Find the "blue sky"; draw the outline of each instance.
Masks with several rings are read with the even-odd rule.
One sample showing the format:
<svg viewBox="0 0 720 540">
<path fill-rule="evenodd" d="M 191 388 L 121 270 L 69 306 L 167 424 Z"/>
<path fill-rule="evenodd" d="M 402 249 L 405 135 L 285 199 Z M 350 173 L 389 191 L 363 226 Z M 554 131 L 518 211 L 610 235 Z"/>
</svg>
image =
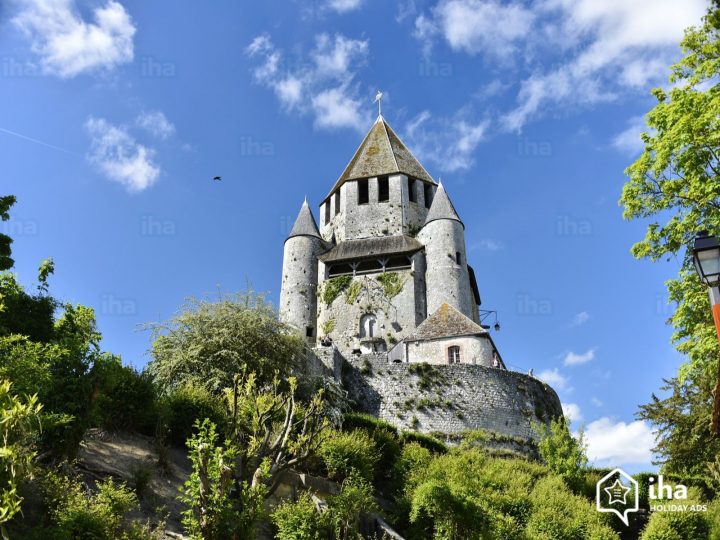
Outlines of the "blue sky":
<svg viewBox="0 0 720 540">
<path fill-rule="evenodd" d="M 652 429 L 633 415 L 683 359 L 671 347 L 664 282 L 679 270 L 677 259 L 654 264 L 633 259 L 628 250 L 644 233 L 644 223 L 624 222 L 617 202 L 624 182 L 623 170 L 637 154 L 643 115 L 653 104 L 649 88 L 666 84 L 668 64 L 679 57 L 678 43 L 684 27 L 700 22 L 706 2 L 662 0 L 501 2 L 494 0 L 432 0 L 424 1 L 334 0 L 182 3 L 98 0 L 11 0 L 0 12 L 0 159 L 4 168 L 1 192 L 15 194 L 19 200 L 3 230 L 14 237 L 15 271 L 31 287 L 39 260 L 52 255 L 58 267 L 51 286 L 58 298 L 95 307 L 105 347 L 140 369 L 148 360 L 149 334 L 138 329 L 142 323 L 168 319 L 188 296 L 254 288 L 278 298 L 283 241 L 306 195 L 315 212 L 375 118 L 374 94 L 383 90 L 383 115 L 436 178 L 441 178 L 465 225 L 470 261 L 477 273 L 484 308 L 498 311 L 502 329 L 494 336 L 507 362 L 519 370 L 531 369 L 554 386 L 577 426 L 586 425 L 590 454 L 596 463 L 637 470 L 649 468 Z"/>
</svg>

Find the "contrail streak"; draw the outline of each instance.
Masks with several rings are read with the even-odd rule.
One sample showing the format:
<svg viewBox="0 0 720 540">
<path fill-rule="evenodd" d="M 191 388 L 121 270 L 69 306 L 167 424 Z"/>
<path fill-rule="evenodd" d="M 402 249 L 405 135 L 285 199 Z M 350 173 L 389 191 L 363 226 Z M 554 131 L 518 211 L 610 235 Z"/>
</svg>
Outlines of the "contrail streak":
<svg viewBox="0 0 720 540">
<path fill-rule="evenodd" d="M 56 150 L 76 156 L 80 156 L 80 154 L 51 144 L 16 132 L 0 127 L 0 132 L 2 132 L 22 139 Z"/>
</svg>

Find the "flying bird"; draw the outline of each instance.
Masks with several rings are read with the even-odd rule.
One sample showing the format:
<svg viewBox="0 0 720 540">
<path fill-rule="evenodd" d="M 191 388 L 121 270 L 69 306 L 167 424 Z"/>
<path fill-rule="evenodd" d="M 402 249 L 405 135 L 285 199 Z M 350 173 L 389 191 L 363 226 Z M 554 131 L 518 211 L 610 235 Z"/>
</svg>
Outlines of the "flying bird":
<svg viewBox="0 0 720 540">
<path fill-rule="evenodd" d="M 215 181 L 219 181 L 221 180 L 221 176 L 216 176 L 212 179 Z"/>
</svg>

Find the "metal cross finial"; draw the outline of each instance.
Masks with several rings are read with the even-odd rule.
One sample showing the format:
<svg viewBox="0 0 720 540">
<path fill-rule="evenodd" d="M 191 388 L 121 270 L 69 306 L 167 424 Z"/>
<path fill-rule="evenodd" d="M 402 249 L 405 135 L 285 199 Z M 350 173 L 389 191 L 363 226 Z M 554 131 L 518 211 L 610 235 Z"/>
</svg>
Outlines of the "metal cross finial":
<svg viewBox="0 0 720 540">
<path fill-rule="evenodd" d="M 382 117 L 381 108 L 381 101 L 383 97 L 383 94 L 379 89 L 375 97 L 374 103 L 378 103 L 378 115 Z"/>
</svg>

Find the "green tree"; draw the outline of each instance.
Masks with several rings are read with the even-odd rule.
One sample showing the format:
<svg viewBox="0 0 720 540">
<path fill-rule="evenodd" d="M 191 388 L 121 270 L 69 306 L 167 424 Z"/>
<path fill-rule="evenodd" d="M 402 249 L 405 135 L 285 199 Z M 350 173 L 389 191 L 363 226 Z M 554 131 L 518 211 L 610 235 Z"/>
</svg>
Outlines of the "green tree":
<svg viewBox="0 0 720 540">
<path fill-rule="evenodd" d="M 644 149 L 641 156 L 625 171 L 629 178 L 623 189 L 620 204 L 624 206 L 625 219 L 650 219 L 644 239 L 633 246 L 631 251 L 635 257 L 657 260 L 680 254 L 683 262 L 679 277 L 668 282 L 670 300 L 678 305 L 669 322 L 674 327 L 673 342 L 688 359 L 679 369 L 678 382 L 682 385 L 689 376 L 692 380 L 709 368 L 718 371 L 718 346 L 705 289 L 694 274 L 688 247 L 697 231 L 704 230 L 720 233 L 720 87 L 717 82 L 720 68 L 720 6 L 715 2 L 700 26 L 687 29 L 681 44 L 684 56 L 671 70 L 669 91 L 655 88 L 652 92 L 658 102 L 646 117 L 649 131 L 642 134 Z M 715 426 L 720 412 L 720 388 L 715 386 L 716 407 Z M 699 448 L 705 445 L 710 435 L 709 431 L 695 439 Z"/>
<path fill-rule="evenodd" d="M 0 233 L 0 271 L 8 270 L 13 267 L 14 263 L 13 259 L 11 257 L 11 249 L 12 239 L 7 235 Z M 7 221 L 10 219 L 9 212 L 10 207 L 16 202 L 15 196 L 10 195 L 0 197 L 0 221 Z M 2 300 L 0 297 L 0 306 Z"/>
<path fill-rule="evenodd" d="M 237 375 L 232 388 L 225 392 L 229 408 L 230 426 L 227 437 L 222 445 L 214 424 L 207 420 L 199 425 L 199 434 L 189 440 L 193 465 L 193 475 L 186 486 L 184 500 L 189 509 L 186 515 L 186 525 L 193 538 L 208 540 L 218 538 L 251 539 L 254 526 L 262 514 L 264 500 L 275 492 L 286 470 L 300 465 L 316 452 L 324 434 L 329 428 L 323 390 L 319 391 L 308 403 L 297 403 L 295 396 L 298 381 L 293 377 L 289 377 L 287 387 L 283 387 L 276 376 L 269 388 L 259 387 L 253 373 L 243 379 Z M 218 535 L 218 527 L 225 532 Z"/>
<path fill-rule="evenodd" d="M 153 359 L 148 366 L 148 370 L 162 389 L 169 389 L 189 380 L 200 381 L 212 391 L 217 392 L 232 386 L 234 376 L 244 372 L 254 372 L 262 383 L 271 381 L 276 370 L 285 375 L 302 355 L 304 340 L 279 320 L 273 308 L 262 296 L 253 292 L 224 296 L 215 302 L 191 299 L 168 323 L 151 325 L 154 340 L 152 348 Z"/>
<path fill-rule="evenodd" d="M 588 461 L 582 428 L 576 438 L 571 435 L 567 421 L 563 416 L 552 421 L 550 425 L 538 424 L 536 429 L 541 436 L 538 446 L 539 453 L 551 470 L 565 479 L 569 486 L 575 489 L 580 489 L 587 469 Z"/>
<path fill-rule="evenodd" d="M 8 538 L 4 526 L 20 510 L 22 498 L 17 492 L 18 484 L 32 476 L 32 468 L 33 460 L 36 454 L 34 446 L 36 435 L 40 428 L 39 416 L 42 406 L 34 395 L 22 400 L 11 392 L 11 383 L 6 380 L 0 380 L 0 531 L 4 538 Z"/>
</svg>

